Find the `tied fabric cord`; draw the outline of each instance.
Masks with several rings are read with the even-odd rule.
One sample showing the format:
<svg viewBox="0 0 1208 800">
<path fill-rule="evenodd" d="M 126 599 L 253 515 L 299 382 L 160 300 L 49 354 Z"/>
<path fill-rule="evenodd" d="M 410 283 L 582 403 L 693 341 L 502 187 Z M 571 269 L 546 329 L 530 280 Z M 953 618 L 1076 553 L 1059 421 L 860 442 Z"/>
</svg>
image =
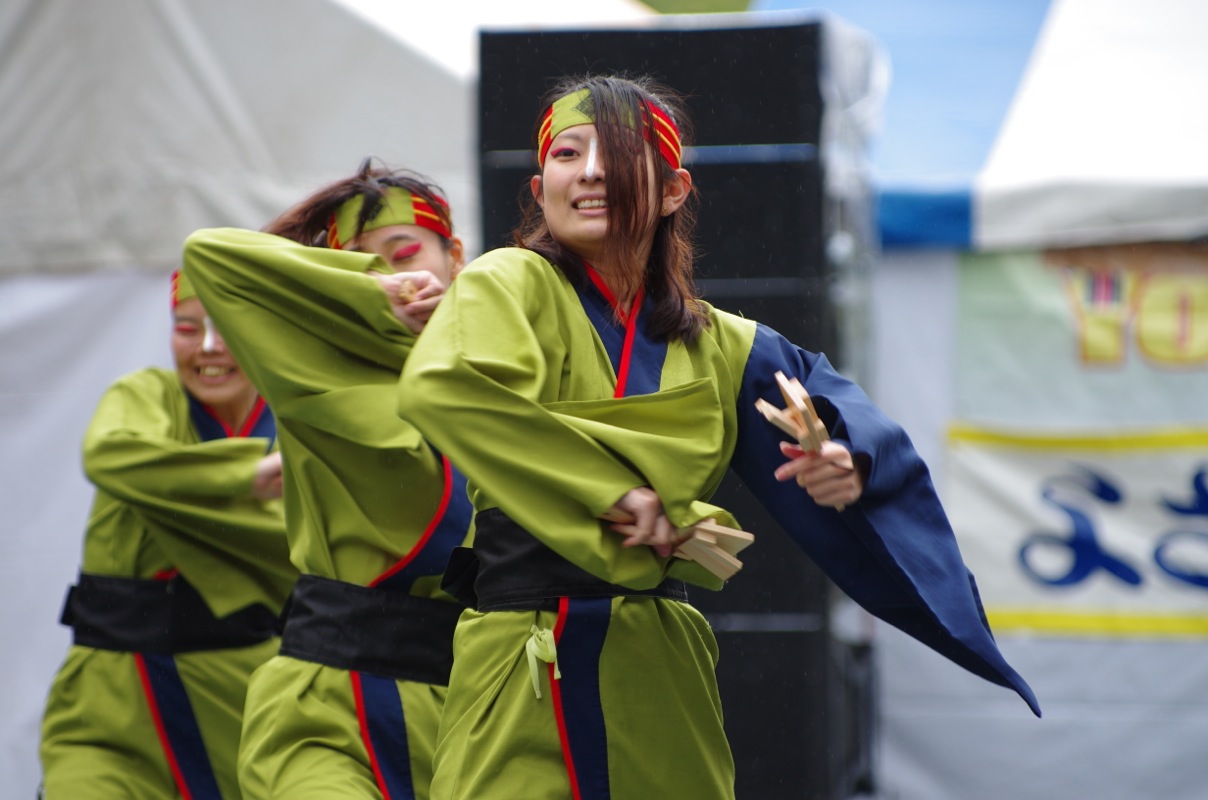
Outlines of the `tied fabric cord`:
<svg viewBox="0 0 1208 800">
<path fill-rule="evenodd" d="M 553 630 L 538 627 L 535 623 L 531 628 L 531 635 L 525 646 L 528 661 L 530 676 L 537 700 L 541 698 L 539 669 L 537 665 L 537 660 L 554 665 L 554 678 L 560 680 L 561 676 L 557 660 L 557 650 Z"/>
</svg>

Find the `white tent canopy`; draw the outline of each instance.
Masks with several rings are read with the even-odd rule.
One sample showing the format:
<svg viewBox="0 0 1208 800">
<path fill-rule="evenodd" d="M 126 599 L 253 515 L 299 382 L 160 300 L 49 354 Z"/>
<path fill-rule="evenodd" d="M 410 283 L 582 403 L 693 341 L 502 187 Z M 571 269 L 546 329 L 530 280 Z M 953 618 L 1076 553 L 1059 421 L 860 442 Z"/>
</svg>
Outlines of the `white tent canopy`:
<svg viewBox="0 0 1208 800">
<path fill-rule="evenodd" d="M 824 7 L 875 36 L 889 53 L 894 70 L 881 133 L 873 145 L 872 158 L 880 201 L 880 227 L 885 247 L 988 250 L 1184 239 L 1208 235 L 1208 110 L 1202 100 L 1208 90 L 1208 50 L 1200 40 L 1208 25 L 1208 4 L 1197 0 L 935 0 L 911 4 L 895 0 L 751 0 L 753 10 L 776 10 Z"/>
<path fill-rule="evenodd" d="M 288 4 L 223 0 L 131 0 L 87 4 L 36 0 L 6 6 L 0 26 L 6 44 L 0 51 L 0 107 L 7 109 L 0 122 L 1 216 L 10 222 L 0 229 L 0 270 L 6 273 L 172 266 L 184 236 L 197 227 L 228 224 L 259 226 L 320 183 L 353 170 L 365 154 L 415 165 L 447 188 L 457 207 L 469 208 L 471 179 L 464 154 L 451 149 L 442 124 L 408 125 L 404 107 L 419 108 L 427 121 L 437 114 L 463 125 L 470 110 L 466 83 L 328 0 L 300 0 Z"/>
<path fill-rule="evenodd" d="M 1208 106 L 1208 51 L 1202 36 L 1208 29 L 1208 4 L 1194 0 L 1162 0 L 1140 4 L 1133 0 L 1059 0 L 1053 6 L 987 162 L 976 181 L 973 243 L 977 249 L 1063 246 L 1193 238 L 1208 234 Z"/>
</svg>

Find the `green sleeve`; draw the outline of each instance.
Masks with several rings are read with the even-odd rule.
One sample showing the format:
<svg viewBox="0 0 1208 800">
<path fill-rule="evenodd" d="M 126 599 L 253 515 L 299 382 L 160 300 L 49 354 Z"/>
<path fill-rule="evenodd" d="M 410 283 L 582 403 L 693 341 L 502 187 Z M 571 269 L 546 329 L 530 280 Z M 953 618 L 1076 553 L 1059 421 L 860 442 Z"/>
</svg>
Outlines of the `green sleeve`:
<svg viewBox="0 0 1208 800">
<path fill-rule="evenodd" d="M 186 240 L 183 257 L 184 271 L 194 285 L 206 309 L 243 368 L 279 418 L 289 411 L 289 403 L 318 394 L 379 382 L 383 370 L 397 377 L 416 337 L 394 315 L 379 284 L 366 273 L 370 270 L 389 272 L 389 267 L 378 256 L 303 246 L 271 234 L 235 229 L 206 229 L 195 232 Z"/>
<path fill-rule="evenodd" d="M 232 438 L 198 443 L 190 423 L 186 397 L 174 372 L 150 369 L 123 378 L 105 393 L 86 433 L 84 443 L 84 470 L 91 481 L 103 492 L 142 521 L 142 529 L 171 563 L 200 591 L 214 612 L 221 616 L 258 601 L 276 609 L 281 606 L 296 574 L 289 562 L 280 501 L 259 501 L 250 494 L 255 469 L 270 445 L 264 438 Z M 111 554 L 118 545 L 113 538 L 139 535 L 136 529 L 104 530 L 105 520 L 94 520 L 85 545 L 85 570 L 99 563 L 105 570 L 134 568 L 114 565 Z M 118 515 L 111 522 L 124 526 L 124 516 Z M 133 577 L 150 577 L 135 570 Z"/>
<path fill-rule="evenodd" d="M 204 443 L 189 443 L 172 434 L 180 430 L 187 407 L 180 407 L 149 378 L 151 373 L 141 373 L 118 382 L 108 389 L 102 398 L 84 437 L 84 468 L 89 480 L 119 500 L 142 505 L 153 505 L 163 499 L 185 502 L 200 502 L 250 494 L 255 470 L 259 461 L 267 452 L 268 444 L 264 439 L 230 438 Z"/>
<path fill-rule="evenodd" d="M 415 547 L 441 500 L 443 473 L 441 460 L 415 428 L 395 414 L 398 377 L 417 337 L 395 317 L 383 291 L 367 270 L 390 271 L 377 256 L 305 246 L 268 234 L 232 229 L 212 229 L 195 232 L 184 245 L 184 269 L 229 348 L 275 414 L 283 453 L 284 499 L 294 561 L 305 572 L 360 583 L 368 582 Z"/>
<path fill-rule="evenodd" d="M 404 369 L 399 389 L 400 415 L 412 422 L 464 472 L 478 494 L 475 505 L 481 509 L 495 505 L 567 559 L 598 576 L 636 588 L 649 588 L 663 579 L 666 564 L 648 548 L 622 548 L 612 543 L 619 538 L 596 519 L 630 490 L 647 482 L 604 444 L 543 405 L 562 399 L 563 332 L 558 308 L 567 302 L 561 283 L 549 263 L 527 251 L 508 249 L 489 252 L 462 272 L 427 325 Z"/>
</svg>

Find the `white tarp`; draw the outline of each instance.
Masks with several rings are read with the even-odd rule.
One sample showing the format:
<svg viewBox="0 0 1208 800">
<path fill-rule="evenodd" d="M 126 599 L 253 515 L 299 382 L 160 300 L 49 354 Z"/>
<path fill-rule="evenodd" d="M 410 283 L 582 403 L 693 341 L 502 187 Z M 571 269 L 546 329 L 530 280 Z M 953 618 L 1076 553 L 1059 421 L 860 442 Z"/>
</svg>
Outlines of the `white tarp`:
<svg viewBox="0 0 1208 800">
<path fill-rule="evenodd" d="M 244 2 L 237 0 L 116 0 L 104 3 L 79 3 L 66 0 L 28 0 L 4 4 L 0 15 L 0 167 L 0 274 L 138 267 L 164 270 L 175 264 L 184 235 L 201 226 L 236 224 L 258 227 L 306 192 L 355 169 L 361 157 L 374 154 L 394 164 L 413 164 L 445 187 L 455 211 L 468 218 L 476 200 L 468 152 L 449 146 L 448 129 L 469 127 L 473 93 L 466 82 L 330 1 Z"/>
<path fill-rule="evenodd" d="M 907 4 L 897 0 L 752 0 L 752 10 L 825 8 L 875 36 L 887 49 L 894 70 L 882 135 L 873 143 L 872 156 L 880 202 L 879 226 L 886 247 L 953 247 L 975 250 L 1193 238 L 1208 235 L 1208 154 L 1201 144 L 1208 136 L 1208 49 L 1199 41 L 1208 24 L 1208 5 L 1199 0 L 943 0 Z"/>
<path fill-rule="evenodd" d="M 1202 36 L 1208 28 L 1208 3 L 1195 0 L 1055 0 L 1006 119 L 974 189 L 974 249 L 1065 246 L 1095 243 L 1188 239 L 1208 234 L 1208 108 L 1208 51 Z"/>
</svg>

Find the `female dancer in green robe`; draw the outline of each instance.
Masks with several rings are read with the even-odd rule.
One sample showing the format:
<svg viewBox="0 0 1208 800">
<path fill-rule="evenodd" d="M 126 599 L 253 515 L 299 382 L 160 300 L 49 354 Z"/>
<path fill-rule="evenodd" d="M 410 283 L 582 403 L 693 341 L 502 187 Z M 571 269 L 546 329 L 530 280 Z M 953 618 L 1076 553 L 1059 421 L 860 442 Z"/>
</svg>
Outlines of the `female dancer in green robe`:
<svg viewBox="0 0 1208 800">
<path fill-rule="evenodd" d="M 686 600 L 685 581 L 717 589 L 720 583 L 697 564 L 672 555 L 683 529 L 707 518 L 733 525 L 732 517 L 707 502 L 727 468 L 733 468 L 796 542 L 856 601 L 973 672 L 1018 691 L 1035 710 L 1033 693 L 999 654 L 927 471 L 906 435 L 819 354 L 802 350 L 763 325 L 716 310 L 697 297 L 692 283 L 692 180 L 680 162 L 688 120 L 677 101 L 648 82 L 599 77 L 560 85 L 536 128 L 537 174 L 530 180 L 534 203 L 516 236 L 518 247 L 492 251 L 467 266 L 431 319 L 400 377 L 400 411 L 467 474 L 476 513 L 474 545 L 451 560 L 447 584 L 473 604 L 456 627 L 454 665 L 436 755 L 433 795 L 441 800 L 515 798 L 733 798 L 733 770 L 715 678 L 716 643 L 708 624 Z M 817 453 L 787 442 L 753 408 L 758 397 L 782 406 L 776 371 L 802 381 L 832 437 Z"/>
<path fill-rule="evenodd" d="M 273 416 L 206 317 L 206 312 L 186 279 L 174 274 L 172 348 L 176 369 L 147 368 L 122 377 L 104 393 L 84 438 L 83 469 L 97 489 L 84 539 L 82 571 L 65 604 L 63 621 L 72 627 L 74 643 L 50 690 L 42 728 L 43 789 L 46 800 L 188 797 L 209 800 L 239 798 L 236 758 L 246 688 L 251 672 L 278 651 L 275 620 L 297 575 L 289 560 L 281 507 L 281 462 Z"/>
<path fill-rule="evenodd" d="M 453 234 L 449 208 L 436 188 L 416 175 L 372 166 L 368 160 L 356 174 L 314 193 L 270 224 L 266 233 L 229 230 L 197 231 L 185 245 L 184 266 L 250 377 L 277 413 L 284 459 L 286 520 L 293 561 L 302 572 L 285 621 L 281 652 L 254 676 L 249 692 L 240 758 L 240 780 L 246 798 L 428 797 L 432 755 L 452 657 L 452 633 L 462 607 L 438 585 L 450 552 L 467 538 L 472 513 L 460 473 L 394 412 L 397 379 L 415 339 L 462 262 L 462 244 Z"/>
</svg>

